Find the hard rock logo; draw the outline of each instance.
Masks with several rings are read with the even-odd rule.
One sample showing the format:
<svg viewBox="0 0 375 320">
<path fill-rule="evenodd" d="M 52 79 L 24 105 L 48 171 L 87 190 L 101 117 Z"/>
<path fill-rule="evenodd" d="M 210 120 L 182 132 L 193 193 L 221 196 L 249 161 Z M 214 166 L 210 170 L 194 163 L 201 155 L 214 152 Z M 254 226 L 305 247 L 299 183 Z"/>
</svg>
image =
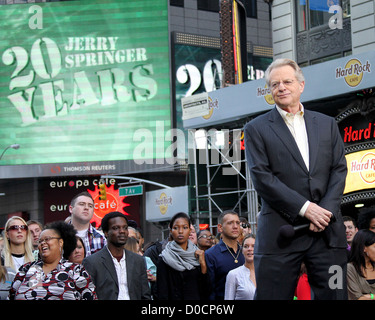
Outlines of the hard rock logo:
<svg viewBox="0 0 375 320">
<path fill-rule="evenodd" d="M 340 67 L 336 68 L 335 73 L 335 79 L 344 78 L 346 83 L 351 87 L 355 87 L 359 85 L 361 82 L 363 78 L 364 73 L 366 72 L 371 73 L 371 65 L 369 61 L 367 61 L 363 66 L 362 63 L 357 59 L 350 59 L 346 64 L 344 68 Z"/>
<path fill-rule="evenodd" d="M 270 88 L 268 88 L 267 83 L 264 88 L 260 87 L 257 88 L 257 96 L 260 97 L 264 97 L 265 101 L 270 105 L 274 105 L 275 103 L 273 98 L 271 92 Z"/>
</svg>

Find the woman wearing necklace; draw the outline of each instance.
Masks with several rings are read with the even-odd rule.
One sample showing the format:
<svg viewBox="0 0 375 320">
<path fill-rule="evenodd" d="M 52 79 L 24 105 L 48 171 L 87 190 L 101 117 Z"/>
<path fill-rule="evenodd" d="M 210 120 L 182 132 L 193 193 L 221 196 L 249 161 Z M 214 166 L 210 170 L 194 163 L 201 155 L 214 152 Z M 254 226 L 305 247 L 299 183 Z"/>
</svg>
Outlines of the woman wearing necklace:
<svg viewBox="0 0 375 320">
<path fill-rule="evenodd" d="M 349 300 L 375 300 L 375 233 L 367 229 L 363 229 L 358 231 L 353 240 L 350 253 L 349 260 L 347 267 L 347 274 L 348 296 Z"/>
<path fill-rule="evenodd" d="M 9 218 L 5 225 L 5 233 L 6 239 L 2 253 L 2 261 L 4 266 L 11 268 L 17 272 L 20 267 L 25 263 L 29 262 L 34 261 L 31 236 L 28 230 L 27 224 L 23 218 L 14 216 Z"/>
<path fill-rule="evenodd" d="M 230 271 L 227 276 L 226 280 L 225 289 L 225 300 L 253 300 L 255 295 L 256 287 L 254 264 L 254 254 L 255 236 L 252 234 L 247 234 L 243 240 L 242 248 L 242 252 L 245 258 L 245 262 L 244 265 Z"/>
<path fill-rule="evenodd" d="M 198 247 L 189 240 L 190 231 L 190 219 L 187 214 L 180 212 L 173 216 L 169 225 L 169 229 L 173 240 L 168 243 L 160 255 L 157 265 L 157 295 L 158 299 L 162 300 L 166 299 L 171 300 L 203 300 L 208 298 L 209 287 L 206 264 L 203 250 L 198 249 Z"/>
</svg>

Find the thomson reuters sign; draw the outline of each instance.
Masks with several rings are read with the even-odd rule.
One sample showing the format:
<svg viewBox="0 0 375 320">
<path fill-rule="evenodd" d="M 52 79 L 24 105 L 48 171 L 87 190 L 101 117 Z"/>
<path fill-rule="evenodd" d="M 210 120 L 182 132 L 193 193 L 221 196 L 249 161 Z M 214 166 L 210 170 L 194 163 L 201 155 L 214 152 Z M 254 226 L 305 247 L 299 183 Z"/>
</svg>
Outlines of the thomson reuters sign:
<svg viewBox="0 0 375 320">
<path fill-rule="evenodd" d="M 337 67 L 335 70 L 335 78 L 338 79 L 343 78 L 347 84 L 351 87 L 355 87 L 359 85 L 363 79 L 364 73 L 371 73 L 371 65 L 369 61 L 368 60 L 364 63 L 357 59 L 352 59 L 348 61 L 344 67 Z"/>
<path fill-rule="evenodd" d="M 347 193 L 360 190 L 365 189 L 375 188 L 375 149 L 371 149 L 352 153 L 346 155 L 347 164 L 348 170 L 345 189 L 343 194 Z"/>
</svg>

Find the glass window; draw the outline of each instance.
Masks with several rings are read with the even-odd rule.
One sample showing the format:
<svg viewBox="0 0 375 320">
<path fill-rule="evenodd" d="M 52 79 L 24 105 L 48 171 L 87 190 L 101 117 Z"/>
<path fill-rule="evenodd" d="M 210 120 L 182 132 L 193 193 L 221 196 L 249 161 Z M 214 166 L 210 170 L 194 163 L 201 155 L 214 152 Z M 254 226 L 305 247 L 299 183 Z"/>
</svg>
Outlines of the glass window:
<svg viewBox="0 0 375 320">
<path fill-rule="evenodd" d="M 338 0 L 310 0 L 309 3 L 310 28 L 312 28 L 323 25 L 328 24 L 329 20 L 332 15 L 329 11 L 329 7 L 333 5 L 340 5 L 340 1 Z"/>
<path fill-rule="evenodd" d="M 203 10 L 208 11 L 219 12 L 220 6 L 220 0 L 198 0 L 198 10 Z"/>
<path fill-rule="evenodd" d="M 296 3 L 296 8 L 297 26 L 297 32 L 299 32 L 307 30 L 307 21 L 306 16 L 307 18 L 306 11 L 306 0 L 296 0 L 297 4 Z"/>
<path fill-rule="evenodd" d="M 173 6 L 184 7 L 184 0 L 170 0 L 170 5 Z"/>
<path fill-rule="evenodd" d="M 351 13 L 350 8 L 350 0 L 342 0 L 343 17 L 345 18 L 350 17 Z"/>
<path fill-rule="evenodd" d="M 340 5 L 342 8 L 344 17 L 348 17 L 350 14 L 350 0 L 296 0 L 297 31 L 299 32 L 319 26 L 328 25 L 329 20 L 332 16 L 332 13 L 329 13 L 330 6 L 336 5 Z"/>
<path fill-rule="evenodd" d="M 243 4 L 246 10 L 247 17 L 250 18 L 257 18 L 257 1 L 255 0 L 242 0 L 242 4 Z"/>
</svg>

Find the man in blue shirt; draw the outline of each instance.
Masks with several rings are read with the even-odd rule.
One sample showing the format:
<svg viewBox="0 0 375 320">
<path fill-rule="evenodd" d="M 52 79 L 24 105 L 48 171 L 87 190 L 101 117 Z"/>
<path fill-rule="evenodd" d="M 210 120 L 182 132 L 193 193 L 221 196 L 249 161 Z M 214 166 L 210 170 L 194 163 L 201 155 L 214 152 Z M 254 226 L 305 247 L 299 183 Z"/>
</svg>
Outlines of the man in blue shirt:
<svg viewBox="0 0 375 320">
<path fill-rule="evenodd" d="M 212 288 L 210 296 L 210 300 L 224 300 L 225 287 L 226 277 L 229 271 L 243 265 L 245 261 L 241 247 L 237 240 L 241 233 L 240 224 L 238 213 L 231 211 L 225 211 L 218 216 L 218 230 L 221 234 L 221 239 L 218 244 L 205 251 L 205 257 Z"/>
</svg>

